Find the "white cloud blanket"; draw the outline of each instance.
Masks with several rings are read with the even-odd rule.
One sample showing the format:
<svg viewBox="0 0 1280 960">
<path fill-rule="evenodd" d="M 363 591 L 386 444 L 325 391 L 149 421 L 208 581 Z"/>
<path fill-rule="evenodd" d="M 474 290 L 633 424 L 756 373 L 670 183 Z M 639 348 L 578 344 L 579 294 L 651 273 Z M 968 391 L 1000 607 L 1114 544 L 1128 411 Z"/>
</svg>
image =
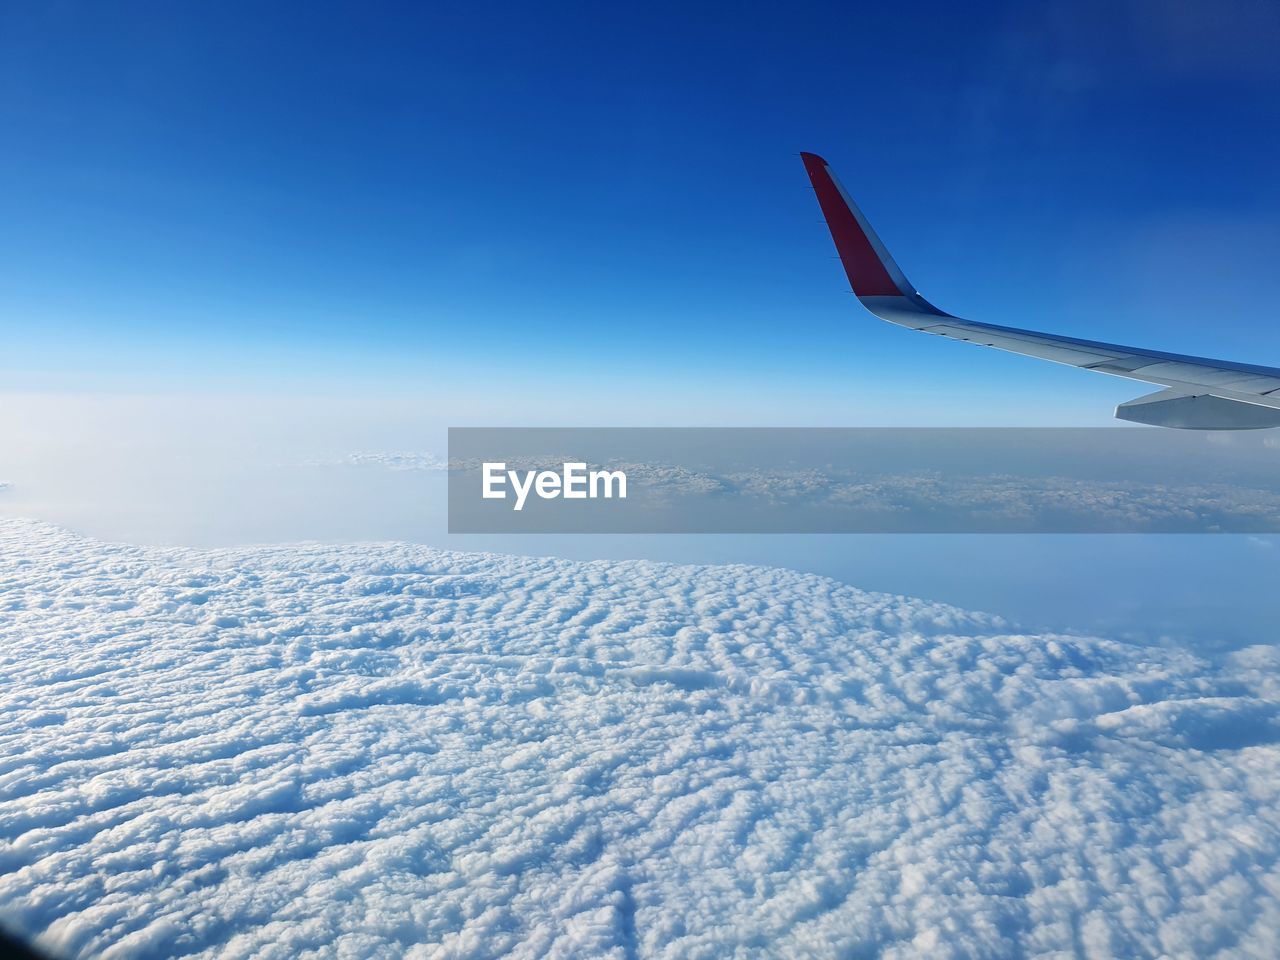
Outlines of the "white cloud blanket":
<svg viewBox="0 0 1280 960">
<path fill-rule="evenodd" d="M 1280 656 L 1255 646 L 1219 667 L 1182 653 L 1077 637 L 1018 635 L 997 619 L 919 601 L 863 592 L 822 578 L 763 568 L 572 562 L 449 553 L 411 545 L 264 548 L 209 552 L 109 546 L 28 521 L 0 522 L 0 922 L 62 956 L 581 957 L 1147 955 L 1280 957 Z"/>
</svg>

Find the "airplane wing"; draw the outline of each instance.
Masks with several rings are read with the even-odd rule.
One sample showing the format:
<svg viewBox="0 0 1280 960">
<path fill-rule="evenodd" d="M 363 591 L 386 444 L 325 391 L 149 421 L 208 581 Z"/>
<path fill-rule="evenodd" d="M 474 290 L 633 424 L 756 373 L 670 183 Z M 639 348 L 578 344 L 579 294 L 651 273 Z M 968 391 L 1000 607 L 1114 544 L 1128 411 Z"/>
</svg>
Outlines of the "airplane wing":
<svg viewBox="0 0 1280 960">
<path fill-rule="evenodd" d="M 854 294 L 869 311 L 880 318 L 914 330 L 1158 385 L 1164 389 L 1117 406 L 1115 414 L 1118 419 L 1153 425 L 1189 429 L 1250 429 L 1280 426 L 1280 369 L 1148 350 L 960 319 L 935 308 L 915 290 L 822 158 L 809 152 L 801 155 Z"/>
</svg>

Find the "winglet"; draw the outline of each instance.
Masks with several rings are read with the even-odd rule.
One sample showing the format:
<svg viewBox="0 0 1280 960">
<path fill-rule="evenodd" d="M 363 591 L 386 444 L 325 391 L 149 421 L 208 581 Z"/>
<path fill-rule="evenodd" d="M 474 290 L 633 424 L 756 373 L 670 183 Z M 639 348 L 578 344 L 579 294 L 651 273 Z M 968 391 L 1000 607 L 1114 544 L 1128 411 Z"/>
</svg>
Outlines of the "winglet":
<svg viewBox="0 0 1280 960">
<path fill-rule="evenodd" d="M 914 290 L 863 216 L 831 172 L 825 160 L 813 153 L 802 152 L 801 156 L 853 291 L 859 297 L 913 297 Z"/>
</svg>

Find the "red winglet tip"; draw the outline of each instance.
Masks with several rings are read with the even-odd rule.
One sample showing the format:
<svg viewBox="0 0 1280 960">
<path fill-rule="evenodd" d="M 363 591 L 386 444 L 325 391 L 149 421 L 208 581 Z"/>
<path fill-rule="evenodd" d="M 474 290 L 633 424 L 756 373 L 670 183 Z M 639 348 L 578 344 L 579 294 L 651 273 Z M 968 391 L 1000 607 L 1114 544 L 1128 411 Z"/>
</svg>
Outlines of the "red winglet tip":
<svg viewBox="0 0 1280 960">
<path fill-rule="evenodd" d="M 902 296 L 906 293 L 898 287 L 847 200 L 837 185 L 825 161 L 816 154 L 802 152 L 801 156 L 853 291 L 860 297 L 881 296 Z"/>
</svg>

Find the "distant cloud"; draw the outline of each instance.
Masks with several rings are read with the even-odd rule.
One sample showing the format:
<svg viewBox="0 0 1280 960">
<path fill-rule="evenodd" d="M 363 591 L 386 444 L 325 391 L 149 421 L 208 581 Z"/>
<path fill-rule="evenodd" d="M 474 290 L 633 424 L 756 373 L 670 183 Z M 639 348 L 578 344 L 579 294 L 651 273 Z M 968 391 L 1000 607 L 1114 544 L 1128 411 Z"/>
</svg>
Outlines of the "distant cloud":
<svg viewBox="0 0 1280 960">
<path fill-rule="evenodd" d="M 418 546 L 258 548 L 204 552 L 105 545 L 30 521 L 0 521 L 0 739 L 0 920 L 64 957 L 433 956 L 955 955 L 1273 956 L 1280 919 L 1280 705 L 1275 647 L 1251 647 L 1217 668 L 1188 653 L 1072 636 L 1021 634 L 997 618 L 776 569 L 553 560 L 449 553 Z"/>
<path fill-rule="evenodd" d="M 448 469 L 447 459 L 432 453 L 410 452 L 359 452 L 332 459 L 311 459 L 303 462 L 303 466 L 332 467 L 348 466 L 363 467 L 380 467 L 397 471 L 443 471 Z"/>
<path fill-rule="evenodd" d="M 821 510 L 833 531 L 885 522 L 934 529 L 1094 532 L 1280 532 L 1280 489 L 1234 482 L 1198 482 L 1174 475 L 1163 481 L 1001 473 L 977 474 L 929 469 L 906 473 L 865 471 L 832 466 L 813 468 L 690 469 L 679 464 L 637 463 L 613 460 L 602 466 L 627 472 L 634 501 L 661 508 L 681 501 L 695 522 L 701 518 L 696 508 L 703 504 L 738 510 L 717 514 L 727 531 L 737 522 L 748 530 L 764 506 L 777 518 L 787 518 L 787 510 Z M 523 469 L 551 467 L 565 458 L 548 456 L 508 464 Z M 480 471 L 478 460 L 453 462 L 459 471 Z"/>
</svg>

